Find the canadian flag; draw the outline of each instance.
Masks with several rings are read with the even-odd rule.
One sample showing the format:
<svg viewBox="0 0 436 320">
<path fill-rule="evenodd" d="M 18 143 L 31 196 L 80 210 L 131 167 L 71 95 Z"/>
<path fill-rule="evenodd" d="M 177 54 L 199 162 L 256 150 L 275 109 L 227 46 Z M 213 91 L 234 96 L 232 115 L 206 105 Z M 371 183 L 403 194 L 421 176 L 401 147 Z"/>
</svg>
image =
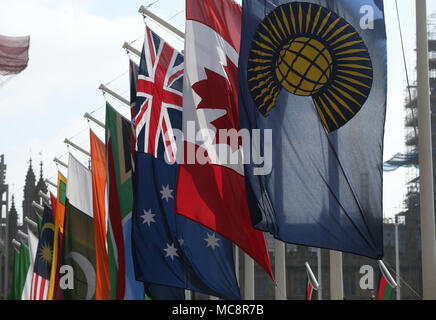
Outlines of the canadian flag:
<svg viewBox="0 0 436 320">
<path fill-rule="evenodd" d="M 222 235 L 237 245 L 249 255 L 272 277 L 271 267 L 263 233 L 252 227 L 247 203 L 241 142 L 237 135 L 221 137 L 220 132 L 236 132 L 240 131 L 237 87 L 241 24 L 241 7 L 230 0 L 186 0 L 185 56 L 185 67 L 183 97 L 183 130 L 184 134 L 183 153 L 179 166 L 175 209 L 176 213 L 191 219 Z"/>
</svg>

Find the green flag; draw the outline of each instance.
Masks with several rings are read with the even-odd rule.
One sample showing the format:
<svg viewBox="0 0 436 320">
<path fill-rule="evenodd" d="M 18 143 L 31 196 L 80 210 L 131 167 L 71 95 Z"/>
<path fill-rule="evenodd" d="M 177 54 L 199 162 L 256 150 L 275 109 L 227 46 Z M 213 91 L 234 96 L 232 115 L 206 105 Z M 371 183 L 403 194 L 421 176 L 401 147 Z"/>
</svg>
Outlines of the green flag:
<svg viewBox="0 0 436 320">
<path fill-rule="evenodd" d="M 62 242 L 61 267 L 64 266 L 65 272 L 60 278 L 61 287 L 63 290 L 63 297 L 67 300 L 93 300 L 95 297 L 96 275 L 95 270 L 95 257 L 94 238 L 92 196 L 92 183 L 91 172 L 70 154 L 68 166 L 68 180 L 66 194 L 63 243 Z"/>
<path fill-rule="evenodd" d="M 107 103 L 106 110 L 106 156 L 108 191 L 108 219 L 109 219 L 107 236 L 108 248 L 109 269 L 111 288 L 111 299 L 138 300 L 144 298 L 144 287 L 142 282 L 136 281 L 134 273 L 131 244 L 131 215 L 133 203 L 132 180 L 131 143 L 131 122 L 122 116 L 117 112 Z"/>
<path fill-rule="evenodd" d="M 19 292 L 18 273 L 19 275 L 19 250 L 18 252 L 15 248 L 14 251 L 14 261 L 13 268 L 12 285 L 11 296 L 11 300 L 19 300 L 18 297 L 20 297 Z"/>
<path fill-rule="evenodd" d="M 26 282 L 27 274 L 30 272 L 31 273 L 30 267 L 31 265 L 29 248 L 22 243 L 19 248 L 14 250 L 14 264 L 12 284 L 11 300 L 22 300 L 24 290 Z"/>
</svg>

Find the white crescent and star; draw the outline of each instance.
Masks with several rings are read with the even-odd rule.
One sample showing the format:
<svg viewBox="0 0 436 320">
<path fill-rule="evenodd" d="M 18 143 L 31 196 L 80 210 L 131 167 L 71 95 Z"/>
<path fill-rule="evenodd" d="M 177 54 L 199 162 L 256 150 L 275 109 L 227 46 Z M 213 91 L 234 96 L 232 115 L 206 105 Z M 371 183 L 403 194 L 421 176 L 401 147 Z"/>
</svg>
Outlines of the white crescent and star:
<svg viewBox="0 0 436 320">
<path fill-rule="evenodd" d="M 86 300 L 91 300 L 93 297 L 95 293 L 96 285 L 96 275 L 95 270 L 93 266 L 89 260 L 81 254 L 77 252 L 73 251 L 69 255 L 80 267 L 82 270 L 85 276 L 87 284 L 87 289 Z"/>
</svg>

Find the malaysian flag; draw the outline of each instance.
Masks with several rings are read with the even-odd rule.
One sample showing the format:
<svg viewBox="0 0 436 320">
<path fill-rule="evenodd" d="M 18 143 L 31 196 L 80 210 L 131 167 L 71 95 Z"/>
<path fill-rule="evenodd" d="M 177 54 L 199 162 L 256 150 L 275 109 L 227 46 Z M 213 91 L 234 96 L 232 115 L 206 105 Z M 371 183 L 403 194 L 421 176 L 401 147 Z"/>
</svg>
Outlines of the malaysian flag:
<svg viewBox="0 0 436 320">
<path fill-rule="evenodd" d="M 31 287 L 30 300 L 47 300 L 50 280 L 50 276 L 52 261 L 54 237 L 54 222 L 51 208 L 45 205 L 44 208 L 41 228 L 34 266 Z"/>
</svg>

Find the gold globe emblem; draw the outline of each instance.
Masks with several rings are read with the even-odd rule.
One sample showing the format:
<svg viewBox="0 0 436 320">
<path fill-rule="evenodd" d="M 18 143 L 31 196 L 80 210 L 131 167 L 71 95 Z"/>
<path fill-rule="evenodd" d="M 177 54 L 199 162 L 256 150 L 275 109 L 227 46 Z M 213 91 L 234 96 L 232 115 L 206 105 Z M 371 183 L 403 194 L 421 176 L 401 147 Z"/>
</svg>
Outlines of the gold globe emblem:
<svg viewBox="0 0 436 320">
<path fill-rule="evenodd" d="M 278 6 L 264 17 L 258 26 L 252 40 L 247 63 L 247 82 L 254 105 L 263 116 L 267 117 L 280 99 L 280 92 L 312 98 L 314 107 L 327 132 L 332 132 L 343 126 L 355 116 L 365 104 L 370 94 L 373 83 L 373 67 L 368 49 L 358 31 L 343 18 L 328 8 L 313 3 L 293 1 Z M 282 102 L 278 105 L 284 107 L 293 105 Z"/>
<path fill-rule="evenodd" d="M 333 64 L 331 55 L 328 49 L 319 41 L 315 39 L 306 37 L 297 37 L 286 44 L 279 50 L 279 54 L 276 62 L 275 73 L 278 81 L 284 89 L 293 94 L 304 96 L 310 96 L 315 94 L 325 86 L 328 82 L 332 73 Z"/>
</svg>

